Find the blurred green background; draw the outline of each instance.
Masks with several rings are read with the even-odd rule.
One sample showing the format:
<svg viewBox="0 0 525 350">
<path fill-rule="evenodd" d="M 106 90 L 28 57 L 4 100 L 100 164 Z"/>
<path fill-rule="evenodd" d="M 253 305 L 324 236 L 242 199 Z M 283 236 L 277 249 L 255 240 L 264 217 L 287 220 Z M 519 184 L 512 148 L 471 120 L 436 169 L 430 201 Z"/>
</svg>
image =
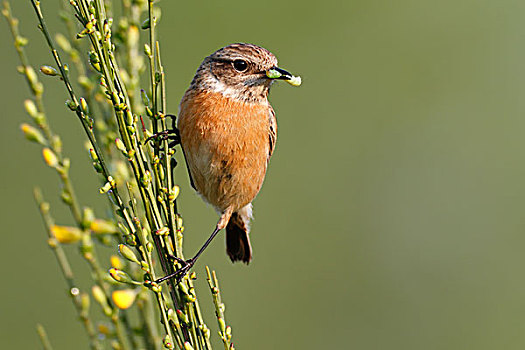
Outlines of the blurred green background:
<svg viewBox="0 0 525 350">
<path fill-rule="evenodd" d="M 255 259 L 249 266 L 231 265 L 225 254 L 223 234 L 211 245 L 195 269 L 201 275 L 199 294 L 205 308 L 211 308 L 211 300 L 202 279 L 205 263 L 217 269 L 237 349 L 524 349 L 525 334 L 525 2 L 516 0 L 374 1 L 269 1 L 261 3 L 240 1 L 161 2 L 163 14 L 159 29 L 168 84 L 169 109 L 176 113 L 179 100 L 204 56 L 232 42 L 254 42 L 276 53 L 282 67 L 303 76 L 303 86 L 295 89 L 283 83 L 274 87 L 270 97 L 279 122 L 279 138 L 264 188 L 254 203 L 256 219 L 251 233 Z M 69 224 L 68 213 L 57 199 L 58 183 L 54 172 L 44 165 L 38 147 L 25 141 L 17 127 L 28 120 L 21 103 L 30 95 L 23 79 L 16 72 L 17 58 L 4 22 L 0 31 L 2 79 L 1 176 L 2 269 L 3 279 L 0 295 L 0 347 L 6 349 L 38 348 L 35 323 L 43 322 L 56 349 L 87 349 L 86 343 L 52 253 L 46 247 L 44 229 L 30 192 L 34 184 L 42 186 L 57 219 Z M 104 208 L 105 201 L 98 193 L 98 182 L 82 145 L 83 135 L 76 117 L 64 108 L 65 92 L 59 81 L 45 78 L 47 106 L 53 128 L 62 136 L 66 153 L 73 159 L 72 173 L 80 200 L 86 205 Z M 181 209 L 187 226 L 186 251 L 190 256 L 208 235 L 218 216 L 189 188 L 186 174 L 180 166 L 177 179 L 182 188 Z M 13 10 L 21 20 L 21 30 L 30 40 L 31 62 L 36 66 L 53 62 L 38 31 L 29 1 L 13 1 Z M 61 28 L 56 18 L 56 1 L 42 1 L 43 10 L 50 16 L 50 30 Z M 88 272 L 84 263 L 73 261 L 80 274 Z M 207 323 L 216 327 L 209 311 Z"/>
</svg>

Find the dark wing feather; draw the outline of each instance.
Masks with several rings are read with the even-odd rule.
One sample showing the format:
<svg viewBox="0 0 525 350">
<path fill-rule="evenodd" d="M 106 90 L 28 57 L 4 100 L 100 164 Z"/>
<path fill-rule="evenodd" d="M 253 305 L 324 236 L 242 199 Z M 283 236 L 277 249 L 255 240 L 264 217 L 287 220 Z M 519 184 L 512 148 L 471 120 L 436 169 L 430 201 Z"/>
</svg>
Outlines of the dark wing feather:
<svg viewBox="0 0 525 350">
<path fill-rule="evenodd" d="M 184 149 L 182 146 L 182 144 L 180 145 L 183 152 L 184 157 L 187 171 L 188 173 L 189 178 L 191 187 L 196 191 L 197 191 L 196 187 L 193 180 L 188 162 L 185 154 Z"/>
<path fill-rule="evenodd" d="M 274 110 L 273 109 L 270 104 L 269 109 L 269 147 L 268 162 L 274 151 L 277 137 L 277 124 Z"/>
</svg>

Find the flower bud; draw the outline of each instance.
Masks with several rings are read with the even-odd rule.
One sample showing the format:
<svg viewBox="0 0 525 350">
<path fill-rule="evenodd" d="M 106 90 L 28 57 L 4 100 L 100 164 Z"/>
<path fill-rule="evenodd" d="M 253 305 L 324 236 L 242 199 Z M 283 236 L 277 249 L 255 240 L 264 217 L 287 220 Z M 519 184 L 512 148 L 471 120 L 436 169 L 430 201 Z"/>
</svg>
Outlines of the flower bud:
<svg viewBox="0 0 525 350">
<path fill-rule="evenodd" d="M 135 300 L 138 293 L 138 291 L 136 290 L 130 289 L 126 289 L 124 290 L 117 290 L 112 292 L 112 299 L 115 305 L 120 309 L 127 309 L 132 306 Z"/>
<path fill-rule="evenodd" d="M 139 260 L 131 248 L 123 244 L 119 244 L 119 251 L 122 256 L 126 259 L 132 262 L 139 263 L 141 262 Z"/>
<path fill-rule="evenodd" d="M 46 65 L 40 67 L 40 71 L 44 74 L 50 76 L 54 76 L 58 75 L 58 74 L 57 70 L 53 67 Z"/>
<path fill-rule="evenodd" d="M 112 311 L 109 305 L 104 292 L 100 286 L 96 285 L 95 284 L 92 288 L 92 293 L 93 297 L 99 304 L 102 308 L 104 313 L 106 316 L 110 316 L 112 313 Z"/>
<path fill-rule="evenodd" d="M 141 95 L 142 101 L 144 105 L 145 106 L 149 106 L 150 102 L 149 98 L 148 98 L 147 94 L 144 89 L 141 89 Z"/>
<path fill-rule="evenodd" d="M 71 100 L 67 100 L 66 103 L 67 107 L 72 111 L 76 111 L 78 107 L 78 104 L 75 102 Z"/>
<path fill-rule="evenodd" d="M 90 226 L 91 231 L 96 234 L 116 234 L 118 231 L 118 229 L 113 222 L 101 219 L 95 219 L 91 221 Z"/>
<path fill-rule="evenodd" d="M 110 258 L 110 262 L 111 266 L 117 269 L 122 269 L 125 267 L 124 263 L 120 257 L 116 255 L 111 255 Z"/>
<path fill-rule="evenodd" d="M 145 30 L 145 29 L 149 29 L 151 27 L 151 23 L 149 18 L 148 18 L 142 23 L 141 28 Z"/>
<path fill-rule="evenodd" d="M 61 48 L 63 50 L 66 52 L 70 52 L 71 50 L 71 45 L 68 39 L 63 35 L 59 33 L 55 36 L 55 39 L 57 43 Z"/>
<path fill-rule="evenodd" d="M 76 242 L 80 240 L 82 236 L 81 230 L 76 227 L 55 225 L 51 225 L 51 231 L 52 235 L 61 243 L 67 244 Z"/>
<path fill-rule="evenodd" d="M 144 53 L 147 55 L 145 56 L 151 57 L 152 55 L 151 47 L 147 44 L 145 44 L 144 47 Z"/>
<path fill-rule="evenodd" d="M 34 127 L 26 123 L 22 123 L 24 124 L 21 124 L 21 129 L 24 134 L 25 138 L 30 141 L 38 143 L 43 145 L 46 143 L 44 138 L 40 131 Z"/>
<path fill-rule="evenodd" d="M 82 112 L 86 115 L 90 114 L 89 113 L 88 105 L 86 100 L 82 97 L 81 96 L 79 103 L 80 101 L 80 105 Z"/>
<path fill-rule="evenodd" d="M 32 118 L 36 118 L 37 117 L 39 113 L 37 108 L 35 104 L 32 100 L 28 99 L 27 98 L 24 102 L 24 106 L 26 110 L 26 111 Z"/>
<path fill-rule="evenodd" d="M 109 268 L 109 273 L 114 280 L 118 282 L 130 284 L 134 284 L 139 285 L 140 283 L 131 279 L 131 277 L 126 273 L 124 271 L 113 268 Z"/>
<path fill-rule="evenodd" d="M 119 151 L 120 151 L 126 156 L 128 155 L 127 150 L 124 143 L 120 138 L 116 138 L 115 141 L 116 146 Z"/>
<path fill-rule="evenodd" d="M 56 168 L 58 165 L 59 164 L 58 159 L 54 152 L 50 149 L 46 147 L 42 151 L 44 159 L 47 165 L 53 168 Z"/>
</svg>

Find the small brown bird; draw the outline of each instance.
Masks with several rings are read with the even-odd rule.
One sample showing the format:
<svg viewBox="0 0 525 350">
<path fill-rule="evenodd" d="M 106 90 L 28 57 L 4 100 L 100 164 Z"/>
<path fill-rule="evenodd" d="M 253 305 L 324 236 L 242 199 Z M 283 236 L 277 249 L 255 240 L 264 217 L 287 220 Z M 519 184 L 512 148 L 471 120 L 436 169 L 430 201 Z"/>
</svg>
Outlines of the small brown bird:
<svg viewBox="0 0 525 350">
<path fill-rule="evenodd" d="M 269 160 L 275 148 L 277 129 L 275 114 L 267 99 L 270 87 L 275 79 L 283 79 L 296 86 L 300 85 L 300 79 L 277 67 L 277 59 L 272 53 L 261 47 L 252 44 L 236 43 L 220 49 L 204 59 L 194 77 L 180 104 L 180 113 L 177 123 L 181 145 L 183 150 L 190 176 L 191 184 L 201 196 L 217 210 L 221 216 L 212 235 L 195 256 L 186 262 L 181 270 L 187 270 L 195 261 L 221 229 L 226 228 L 226 239 L 227 253 L 232 261 L 251 262 L 252 252 L 249 238 L 250 222 L 252 215 L 252 202 L 261 188 L 266 172 Z"/>
</svg>

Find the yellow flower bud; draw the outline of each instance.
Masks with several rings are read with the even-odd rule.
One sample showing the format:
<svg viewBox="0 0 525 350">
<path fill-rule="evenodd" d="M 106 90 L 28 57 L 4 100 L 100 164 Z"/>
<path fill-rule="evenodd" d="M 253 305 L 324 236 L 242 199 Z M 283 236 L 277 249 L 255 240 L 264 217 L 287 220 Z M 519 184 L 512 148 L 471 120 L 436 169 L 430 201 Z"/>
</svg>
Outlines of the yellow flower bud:
<svg viewBox="0 0 525 350">
<path fill-rule="evenodd" d="M 51 232 L 56 239 L 61 243 L 67 244 L 76 242 L 80 240 L 82 236 L 81 230 L 76 227 L 67 226 L 53 225 L 51 228 Z"/>
<path fill-rule="evenodd" d="M 113 222 L 105 220 L 99 219 L 95 219 L 91 221 L 90 226 L 91 231 L 96 234 L 114 234 L 118 232 L 118 229 Z"/>
<path fill-rule="evenodd" d="M 43 136 L 38 129 L 26 123 L 22 123 L 24 124 L 21 124 L 21 129 L 24 134 L 24 135 L 27 140 L 35 142 L 41 144 L 45 144 L 45 140 Z"/>
<path fill-rule="evenodd" d="M 112 255 L 110 258 L 110 262 L 111 266 L 117 269 L 121 269 L 125 267 L 124 266 L 122 259 L 121 259 L 116 255 Z"/>
<path fill-rule="evenodd" d="M 127 309 L 132 306 L 135 300 L 138 293 L 137 290 L 129 289 L 124 289 L 126 290 L 121 290 L 113 291 L 112 295 L 112 299 L 114 303 L 118 308 L 123 309 Z"/>
<path fill-rule="evenodd" d="M 50 149 L 46 147 L 42 151 L 44 159 L 47 165 L 54 168 L 58 166 L 58 159 L 55 153 Z"/>
</svg>

